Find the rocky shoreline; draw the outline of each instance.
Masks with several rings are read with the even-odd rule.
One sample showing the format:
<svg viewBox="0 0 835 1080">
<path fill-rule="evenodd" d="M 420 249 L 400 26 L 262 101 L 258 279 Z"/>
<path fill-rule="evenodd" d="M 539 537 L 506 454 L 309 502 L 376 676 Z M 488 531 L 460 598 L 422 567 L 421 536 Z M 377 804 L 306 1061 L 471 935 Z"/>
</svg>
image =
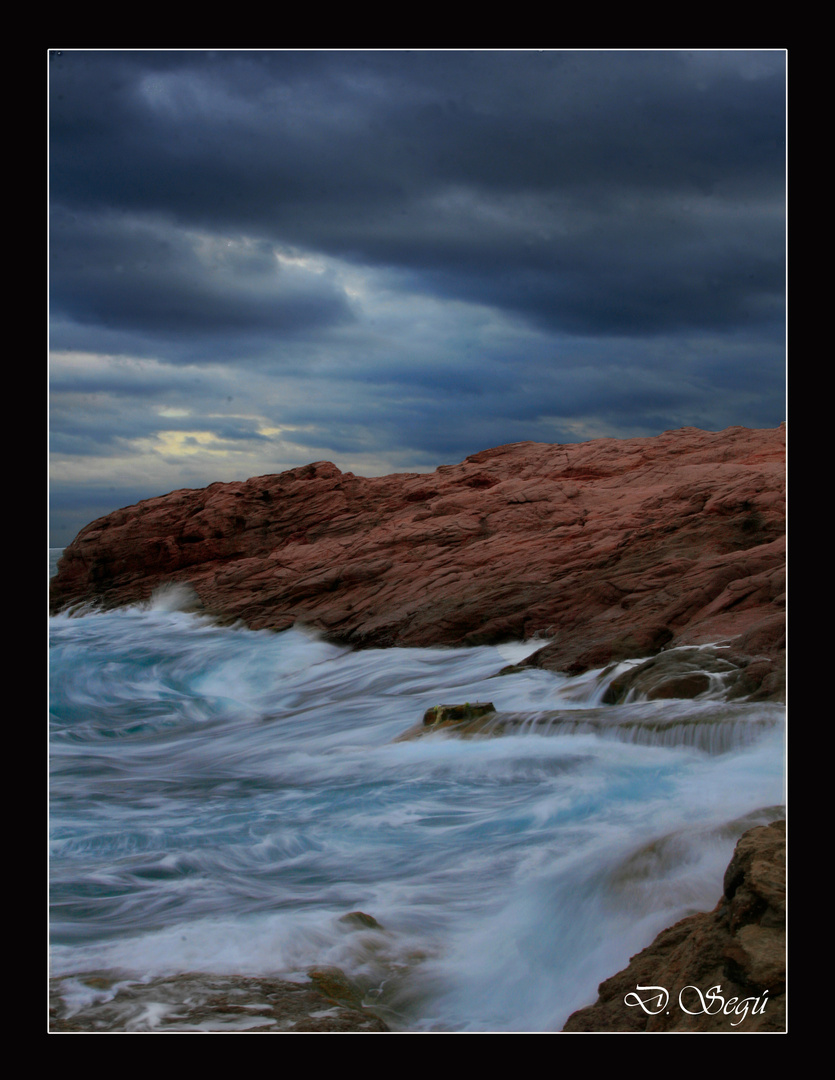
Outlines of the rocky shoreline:
<svg viewBox="0 0 835 1080">
<path fill-rule="evenodd" d="M 377 1014 L 363 1007 L 363 992 L 337 968 L 311 969 L 306 982 L 293 982 L 272 978 L 188 973 L 140 982 L 111 971 L 81 973 L 50 980 L 50 1031 L 55 1032 L 111 1032 L 115 1031 L 293 1033 L 362 1033 L 390 1031 L 389 1027 Z"/>
<path fill-rule="evenodd" d="M 627 968 L 600 984 L 598 1002 L 571 1015 L 563 1028 L 564 1032 L 783 1032 L 786 1028 L 786 824 L 783 820 L 749 830 L 740 838 L 724 878 L 724 892 L 713 912 L 694 914 L 659 934 L 652 944 L 632 958 Z"/>
<path fill-rule="evenodd" d="M 724 876 L 724 892 L 713 912 L 694 914 L 663 931 L 620 972 L 600 984 L 598 1002 L 572 1013 L 562 1030 L 568 1033 L 776 1033 L 786 1031 L 786 822 L 781 820 L 744 832 Z M 192 973 L 140 981 L 115 971 L 91 971 L 50 980 L 50 1032 L 183 1031 L 302 1033 L 380 1033 L 392 1030 L 367 999 L 367 990 L 348 979 L 339 968 L 310 969 L 305 983 L 251 976 Z M 382 930 L 371 915 L 355 911 L 342 919 L 360 929 Z"/>
<path fill-rule="evenodd" d="M 718 692 L 725 700 L 785 700 L 785 428 L 768 431 L 734 428 L 716 434 L 687 428 L 646 439 L 602 440 L 562 446 L 524 442 L 488 450 L 431 473 L 359 478 L 325 462 L 240 482 L 178 491 L 117 511 L 86 526 L 66 549 L 51 584 L 50 607 L 55 613 L 90 604 L 110 608 L 145 601 L 159 588 L 187 589 L 193 607 L 223 621 L 282 631 L 298 622 L 355 647 L 488 644 L 541 637 L 546 643 L 523 664 L 574 675 L 628 659 L 647 658 L 611 680 L 604 703 L 697 697 Z M 600 985 L 600 1001 L 570 1017 L 565 1031 L 776 1031 L 785 1026 L 785 825 L 776 824 L 744 834 L 726 874 L 724 895 L 713 913 L 694 915 L 666 931 L 625 970 Z M 324 1025 L 294 1030 L 387 1030 L 347 997 L 323 991 L 330 1004 L 311 998 L 308 1004 Z M 745 1015 L 715 1006 L 691 1013 L 677 1006 L 685 986 L 720 987 L 725 1000 L 749 1001 Z M 653 1012 L 624 1002 L 637 986 L 662 986 L 677 1007 Z M 286 1029 L 303 1020 L 282 1021 L 281 986 L 254 988 L 269 999 L 264 1029 Z M 234 1011 L 238 986 L 208 987 Z M 60 1007 L 52 1030 L 78 1030 Z M 170 979 L 154 988 L 163 996 L 180 992 Z M 204 1001 L 195 1024 L 206 1021 Z"/>
<path fill-rule="evenodd" d="M 732 428 L 716 433 L 687 428 L 650 438 L 559 445 L 522 443 L 487 450 L 431 473 L 359 478 L 326 462 L 238 482 L 178 491 L 117 511 L 86 526 L 66 549 L 50 588 L 53 613 L 89 602 L 109 608 L 146 600 L 163 585 L 189 588 L 195 607 L 224 620 L 280 630 L 299 622 L 355 647 L 470 645 L 540 637 L 549 643 L 526 663 L 571 675 L 627 658 L 650 657 L 679 646 L 727 644 L 721 658 L 741 672 L 735 691 L 738 697 L 780 699 L 783 685 L 785 568 L 785 431 Z M 698 690 L 699 681 L 689 680 L 677 692 Z"/>
</svg>

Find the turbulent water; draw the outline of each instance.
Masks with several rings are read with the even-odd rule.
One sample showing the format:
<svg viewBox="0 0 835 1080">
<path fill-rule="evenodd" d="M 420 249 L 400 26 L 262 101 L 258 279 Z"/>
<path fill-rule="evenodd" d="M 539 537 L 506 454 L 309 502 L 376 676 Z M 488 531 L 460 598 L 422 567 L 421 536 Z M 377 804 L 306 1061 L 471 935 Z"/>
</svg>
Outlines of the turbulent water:
<svg viewBox="0 0 835 1080">
<path fill-rule="evenodd" d="M 713 700 L 599 706 L 605 683 L 595 672 L 574 681 L 536 670 L 495 678 L 498 671 L 541 644 L 465 649 L 348 650 L 296 629 L 279 634 L 216 626 L 206 618 L 178 611 L 177 594 L 163 594 L 147 607 L 51 618 L 51 900 L 52 966 L 69 1010 L 89 1005 L 96 994 L 78 973 L 109 972 L 123 984 L 181 972 L 277 976 L 299 981 L 311 966 L 336 965 L 365 989 L 365 1000 L 395 1031 L 558 1031 L 571 1011 L 596 999 L 596 987 L 664 928 L 690 912 L 714 907 L 735 841 L 744 829 L 782 816 L 784 711 L 775 705 L 731 705 Z M 396 741 L 433 704 L 491 700 L 500 711 L 548 715 L 548 723 L 521 722 L 500 737 L 459 739 L 441 731 L 414 741 Z M 380 926 L 343 921 L 354 910 L 372 916 Z M 126 1026 L 152 1028 L 159 1018 L 147 1012 Z"/>
</svg>

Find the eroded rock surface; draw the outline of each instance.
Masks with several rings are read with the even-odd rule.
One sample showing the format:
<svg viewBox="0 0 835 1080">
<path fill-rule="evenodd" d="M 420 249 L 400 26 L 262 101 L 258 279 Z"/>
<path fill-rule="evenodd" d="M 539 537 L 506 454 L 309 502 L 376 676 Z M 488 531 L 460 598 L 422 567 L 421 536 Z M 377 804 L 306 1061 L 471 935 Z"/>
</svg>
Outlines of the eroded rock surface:
<svg viewBox="0 0 835 1080">
<path fill-rule="evenodd" d="M 731 639 L 749 674 L 745 692 L 771 698 L 781 693 L 780 659 L 784 645 L 784 430 L 783 426 L 773 430 L 731 428 L 718 434 L 687 428 L 640 440 L 603 439 L 571 445 L 520 443 L 487 450 L 431 473 L 360 478 L 323 461 L 275 475 L 171 493 L 113 513 L 86 526 L 66 550 L 50 587 L 53 612 L 85 601 L 113 607 L 145 600 L 163 583 L 190 583 L 204 611 L 257 628 L 284 629 L 299 621 L 355 646 L 465 645 L 542 636 L 552 642 L 527 662 L 571 674 L 629 657 L 654 655 L 666 647 Z"/>
<path fill-rule="evenodd" d="M 677 1031 L 740 1032 L 785 1031 L 786 927 L 786 862 L 785 821 L 749 830 L 740 838 L 724 878 L 724 894 L 713 912 L 693 915 L 662 932 L 649 947 L 632 958 L 627 968 L 600 984 L 598 1003 L 573 1013 L 562 1030 L 576 1032 L 673 1032 Z M 635 994 L 645 1001 L 647 1011 L 636 1003 Z M 663 991 L 669 995 L 665 1003 L 660 996 Z"/>
</svg>

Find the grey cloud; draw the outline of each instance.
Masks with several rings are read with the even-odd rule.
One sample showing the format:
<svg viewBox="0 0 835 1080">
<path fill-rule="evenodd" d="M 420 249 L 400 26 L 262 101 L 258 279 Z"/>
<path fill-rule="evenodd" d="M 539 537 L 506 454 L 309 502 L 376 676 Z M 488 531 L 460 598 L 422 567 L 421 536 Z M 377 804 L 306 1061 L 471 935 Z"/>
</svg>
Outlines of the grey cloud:
<svg viewBox="0 0 835 1080">
<path fill-rule="evenodd" d="M 119 364 L 53 366 L 53 450 L 91 465 L 161 431 L 208 431 L 256 471 L 269 471 L 274 460 L 265 430 L 290 426 L 295 445 L 321 456 L 371 455 L 402 468 L 433 466 L 502 442 L 648 434 L 678 426 L 772 425 L 784 418 L 784 176 L 785 58 L 782 52 L 86 52 L 69 50 L 50 62 L 52 348 L 123 358 Z M 184 476 L 201 477 L 221 458 L 184 460 Z"/>
<path fill-rule="evenodd" d="M 782 205 L 783 75 L 781 54 L 760 54 L 760 67 L 732 57 L 712 64 L 678 53 L 512 53 L 258 54 L 69 54 L 53 80 L 53 190 L 57 202 L 167 215 L 197 227 L 240 229 L 341 257 L 412 270 L 427 286 L 513 310 L 580 333 L 604 311 L 582 266 L 594 250 L 606 269 L 612 328 L 635 329 L 652 329 L 654 310 L 660 327 L 745 318 L 751 306 L 745 254 L 708 213 L 699 221 L 670 218 L 666 209 L 675 197 L 709 196 L 747 221 L 746 202 L 758 198 Z M 723 271 L 716 289 L 692 287 L 686 278 L 689 233 L 700 234 Z M 140 299 L 173 332 L 202 310 L 201 297 L 182 295 L 186 314 L 177 317 L 147 285 L 123 305 L 127 318 Z M 569 235 L 530 241 L 531 224 L 554 218 L 549 203 L 556 194 L 563 201 Z M 781 272 L 782 237 L 779 223 L 763 234 L 770 292 Z M 270 320 L 266 311 L 239 309 L 230 301 L 217 303 L 214 319 L 233 326 Z M 514 193 L 528 198 L 528 218 L 490 221 L 492 208 Z M 640 202 L 633 230 L 611 199 L 632 191 Z M 524 304 L 505 288 L 511 274 L 535 281 Z M 463 207 L 442 197 L 456 190 L 474 208 L 490 211 L 467 222 Z M 99 318 L 118 305 L 115 286 L 90 314 Z M 574 217 L 587 218 L 590 227 L 571 238 Z M 659 278 L 670 296 L 654 304 Z M 732 299 L 718 303 L 730 282 Z"/>
<path fill-rule="evenodd" d="M 82 325 L 91 324 L 122 332 L 139 332 L 157 339 L 196 339 L 232 337 L 237 341 L 277 334 L 292 335 L 351 321 L 353 316 L 344 295 L 326 275 L 306 274 L 297 269 L 283 269 L 269 242 L 183 231 L 166 222 L 141 220 L 115 215 L 69 215 L 58 212 L 53 228 L 52 301 L 57 317 Z"/>
</svg>

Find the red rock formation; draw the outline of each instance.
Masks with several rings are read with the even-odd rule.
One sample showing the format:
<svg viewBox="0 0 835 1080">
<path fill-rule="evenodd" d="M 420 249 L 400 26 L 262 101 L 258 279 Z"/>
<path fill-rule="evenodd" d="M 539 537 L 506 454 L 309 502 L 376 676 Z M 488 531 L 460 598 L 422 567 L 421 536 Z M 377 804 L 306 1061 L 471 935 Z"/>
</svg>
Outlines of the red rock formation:
<svg viewBox="0 0 835 1080">
<path fill-rule="evenodd" d="M 747 831 L 739 841 L 724 879 L 724 894 L 713 912 L 694 914 L 661 933 L 649 947 L 632 958 L 627 968 L 600 984 L 598 1003 L 571 1014 L 563 1030 L 574 1032 L 678 1032 L 691 1031 L 728 1032 L 785 1031 L 785 999 L 786 962 L 785 893 L 786 845 L 784 820 Z"/>
<path fill-rule="evenodd" d="M 568 445 L 520 443 L 487 450 L 431 473 L 360 478 L 323 461 L 277 475 L 171 493 L 110 514 L 86 527 L 66 550 L 52 585 L 52 611 L 85 601 L 111 607 L 144 600 L 163 582 L 191 582 L 205 611 L 258 628 L 284 629 L 299 621 L 357 646 L 476 644 L 537 635 L 554 639 L 533 661 L 550 669 L 575 672 L 626 657 L 653 655 L 665 646 L 734 638 L 752 672 L 751 692 L 775 693 L 774 658 L 783 647 L 784 536 L 784 426 L 773 430 L 733 428 L 717 433 L 687 428 L 640 440 L 603 439 Z"/>
</svg>

